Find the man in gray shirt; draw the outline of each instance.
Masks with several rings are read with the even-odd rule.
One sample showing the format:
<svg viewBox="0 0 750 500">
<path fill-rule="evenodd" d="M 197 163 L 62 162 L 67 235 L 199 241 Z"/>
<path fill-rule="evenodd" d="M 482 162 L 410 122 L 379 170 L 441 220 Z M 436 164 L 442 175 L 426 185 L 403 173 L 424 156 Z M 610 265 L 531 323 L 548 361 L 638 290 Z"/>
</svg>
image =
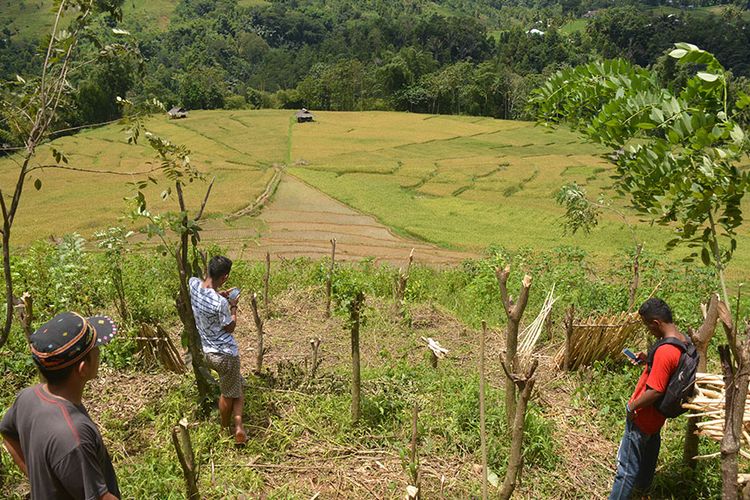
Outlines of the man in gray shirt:
<svg viewBox="0 0 750 500">
<path fill-rule="evenodd" d="M 108 343 L 116 333 L 116 327 L 110 318 L 103 316 L 86 318 L 76 313 L 68 312 L 57 315 L 30 336 L 30 346 L 33 358 L 45 382 L 22 390 L 0 423 L 0 431 L 5 445 L 15 462 L 30 480 L 32 499 L 120 499 L 120 494 L 113 466 L 98 429 L 81 403 L 85 384 L 97 376 L 99 364 L 99 346 Z"/>
</svg>

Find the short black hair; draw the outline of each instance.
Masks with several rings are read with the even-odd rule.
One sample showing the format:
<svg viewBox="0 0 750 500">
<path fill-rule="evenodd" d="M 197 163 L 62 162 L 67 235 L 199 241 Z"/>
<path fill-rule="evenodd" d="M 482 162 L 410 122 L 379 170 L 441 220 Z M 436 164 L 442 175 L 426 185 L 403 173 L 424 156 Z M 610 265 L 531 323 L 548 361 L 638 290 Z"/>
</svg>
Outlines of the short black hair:
<svg viewBox="0 0 750 500">
<path fill-rule="evenodd" d="M 673 323 L 673 317 L 671 309 L 665 301 L 659 298 L 653 297 L 646 300 L 639 308 L 639 315 L 644 319 L 648 321 L 656 319 L 668 323 Z"/>
<path fill-rule="evenodd" d="M 69 366 L 58 370 L 47 370 L 34 360 L 38 370 L 43 379 L 49 384 L 53 385 L 59 385 L 65 383 L 81 361 L 90 360 L 91 350 L 85 356 L 76 362 Z"/>
<path fill-rule="evenodd" d="M 209 262 L 208 267 L 208 272 L 209 276 L 213 279 L 218 279 L 226 275 L 228 275 L 231 270 L 232 266 L 232 261 L 228 258 L 224 256 L 213 256 Z"/>
</svg>

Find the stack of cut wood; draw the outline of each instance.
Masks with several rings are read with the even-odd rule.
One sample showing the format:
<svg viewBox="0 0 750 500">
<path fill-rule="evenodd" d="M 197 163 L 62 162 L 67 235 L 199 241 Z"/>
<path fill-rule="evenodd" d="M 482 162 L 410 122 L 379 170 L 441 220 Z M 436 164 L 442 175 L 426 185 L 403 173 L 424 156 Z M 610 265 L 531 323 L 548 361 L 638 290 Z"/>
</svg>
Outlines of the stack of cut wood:
<svg viewBox="0 0 750 500">
<path fill-rule="evenodd" d="M 697 423 L 698 434 L 720 442 L 723 438 L 725 417 L 725 402 L 724 381 L 721 374 L 697 373 L 696 378 L 696 395 L 690 402 L 683 405 L 683 407 L 695 411 L 685 415 L 692 418 L 705 417 L 705 419 Z M 743 418 L 743 429 L 741 441 L 741 448 L 739 452 L 743 457 L 750 459 L 750 453 L 746 450 L 750 450 L 750 397 L 745 402 L 745 410 Z M 717 453 L 695 458 L 707 458 L 720 455 Z"/>
<path fill-rule="evenodd" d="M 569 369 L 574 370 L 582 366 L 589 366 L 595 361 L 613 357 L 621 356 L 622 349 L 631 341 L 642 326 L 637 313 L 622 312 L 612 315 L 592 316 L 583 321 L 573 323 L 572 330 L 566 337 L 566 343 L 555 356 L 555 363 L 559 368 L 563 368 L 566 348 L 569 348 Z"/>
<path fill-rule="evenodd" d="M 147 366 L 161 363 L 168 370 L 177 373 L 186 373 L 186 367 L 182 357 L 167 333 L 160 325 L 153 326 L 148 324 L 141 324 L 141 337 L 135 337 L 140 355 Z"/>
</svg>

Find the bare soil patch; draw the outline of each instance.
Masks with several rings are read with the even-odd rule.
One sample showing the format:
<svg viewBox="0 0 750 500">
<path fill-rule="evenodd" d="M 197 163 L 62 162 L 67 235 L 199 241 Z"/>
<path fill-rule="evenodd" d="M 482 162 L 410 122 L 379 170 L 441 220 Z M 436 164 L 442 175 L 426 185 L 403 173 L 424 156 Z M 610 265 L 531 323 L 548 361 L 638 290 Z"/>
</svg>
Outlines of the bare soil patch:
<svg viewBox="0 0 750 500">
<path fill-rule="evenodd" d="M 206 223 L 204 235 L 207 240 L 221 244 L 235 257 L 261 258 L 269 251 L 274 259 L 301 257 L 319 258 L 330 255 L 330 240 L 335 238 L 337 242 L 337 259 L 350 261 L 372 258 L 377 262 L 402 263 L 413 247 L 416 262 L 439 265 L 455 264 L 474 256 L 468 253 L 448 250 L 426 243 L 397 236 L 387 227 L 371 216 L 360 213 L 290 175 L 285 175 L 271 201 L 256 218 L 255 224 L 240 219 L 229 226 L 223 220 L 213 220 Z"/>
</svg>

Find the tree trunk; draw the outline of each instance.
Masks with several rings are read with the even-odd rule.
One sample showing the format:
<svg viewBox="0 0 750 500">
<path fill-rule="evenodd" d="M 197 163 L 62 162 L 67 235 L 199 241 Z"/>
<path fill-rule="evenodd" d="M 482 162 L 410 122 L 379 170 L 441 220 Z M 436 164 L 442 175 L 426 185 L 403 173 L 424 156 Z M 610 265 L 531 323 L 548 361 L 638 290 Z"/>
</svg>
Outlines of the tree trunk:
<svg viewBox="0 0 750 500">
<path fill-rule="evenodd" d="M 509 368 L 505 362 L 503 362 L 503 367 L 507 377 L 513 381 L 518 387 L 520 393 L 517 407 L 516 407 L 513 420 L 510 455 L 508 465 L 502 487 L 499 496 L 502 500 L 509 500 L 514 491 L 521 472 L 523 461 L 523 443 L 526 411 L 532 392 L 535 382 L 534 373 L 539 363 L 535 359 L 527 374 L 520 376 L 509 372 Z"/>
<path fill-rule="evenodd" d="M 260 374 L 263 366 L 264 348 L 264 324 L 259 314 L 257 302 L 257 294 L 253 293 L 251 297 L 251 306 L 257 333 L 256 344 L 256 368 L 255 366 L 256 373 Z"/>
<path fill-rule="evenodd" d="M 525 275 L 522 282 L 522 287 L 517 302 L 514 303 L 507 290 L 507 282 L 510 272 L 510 265 L 504 269 L 496 268 L 496 276 L 500 290 L 502 303 L 508 320 L 506 330 L 506 358 L 511 373 L 517 373 L 519 370 L 517 352 L 519 327 L 521 318 L 527 304 L 529 291 L 532 281 L 531 276 Z M 508 378 L 505 385 L 505 398 L 508 426 L 512 428 L 516 402 L 516 387 L 512 380 Z"/>
<path fill-rule="evenodd" d="M 699 355 L 699 359 L 697 371 L 701 373 L 705 373 L 707 369 L 707 354 L 710 341 L 714 334 L 719 316 L 718 313 L 720 302 L 718 295 L 712 294 L 709 300 L 704 321 L 697 331 L 690 335 L 692 341 L 695 345 Z M 697 425 L 700 420 L 699 416 L 687 419 L 683 458 L 685 464 L 694 469 L 697 463 L 694 457 L 698 455 L 699 437 L 697 434 L 698 429 Z"/>
<path fill-rule="evenodd" d="M 724 273 L 724 265 L 721 258 L 721 254 L 718 242 L 718 236 L 712 211 L 708 210 L 708 216 L 712 237 L 711 246 L 715 261 L 717 273 L 719 278 L 721 287 L 722 287 L 723 299 L 728 309 L 731 311 Z M 735 349 L 736 345 L 730 345 L 730 348 Z M 734 352 L 736 357 L 737 352 Z"/>
<path fill-rule="evenodd" d="M 176 303 L 178 314 L 182 323 L 188 343 L 188 348 L 191 358 L 191 363 L 196 380 L 198 391 L 199 405 L 204 412 L 208 413 L 211 409 L 211 390 L 208 378 L 208 374 L 203 364 L 203 355 L 200 337 L 195 321 L 187 281 L 189 279 L 185 261 L 182 257 L 182 250 L 180 249 L 177 254 L 177 262 L 180 276 L 179 283 L 180 287 Z"/>
<path fill-rule="evenodd" d="M 331 253 L 331 259 L 327 282 L 326 283 L 326 317 L 329 318 L 331 317 L 332 286 L 332 284 L 335 266 L 336 238 L 330 240 L 332 248 Z"/>
<path fill-rule="evenodd" d="M 351 302 L 350 311 L 351 344 L 352 352 L 352 419 L 353 423 L 358 422 L 361 415 L 360 392 L 361 388 L 360 371 L 360 351 L 359 347 L 360 333 L 360 317 L 361 309 L 364 299 L 364 293 L 358 292 Z"/>
<path fill-rule="evenodd" d="M 13 291 L 12 276 L 10 258 L 10 226 L 6 219 L 2 235 L 3 265 L 6 294 L 6 314 L 2 332 L 0 332 L 0 348 L 7 342 L 12 324 L 13 318 Z"/>
<path fill-rule="evenodd" d="M 743 430 L 743 420 L 748 387 L 750 380 L 750 337 L 750 326 L 745 333 L 746 340 L 739 342 L 735 350 L 739 355 L 736 360 L 737 366 L 733 366 L 731 350 L 727 345 L 719 347 L 725 385 L 725 415 L 724 432 L 721 444 L 722 500 L 733 500 L 738 498 L 739 489 L 738 480 L 738 458 Z M 732 324 L 723 323 L 725 330 L 733 329 Z"/>
<path fill-rule="evenodd" d="M 188 430 L 186 427 L 181 424 L 173 427 L 172 434 L 172 439 L 183 473 L 186 485 L 187 497 L 190 500 L 200 500 L 200 496 L 197 484 L 197 473 L 193 449 Z"/>
</svg>

